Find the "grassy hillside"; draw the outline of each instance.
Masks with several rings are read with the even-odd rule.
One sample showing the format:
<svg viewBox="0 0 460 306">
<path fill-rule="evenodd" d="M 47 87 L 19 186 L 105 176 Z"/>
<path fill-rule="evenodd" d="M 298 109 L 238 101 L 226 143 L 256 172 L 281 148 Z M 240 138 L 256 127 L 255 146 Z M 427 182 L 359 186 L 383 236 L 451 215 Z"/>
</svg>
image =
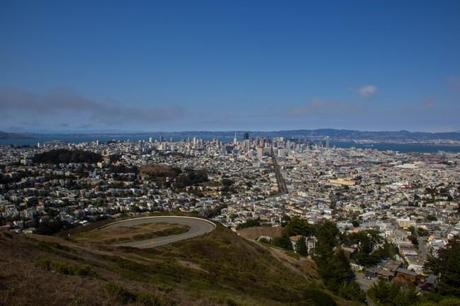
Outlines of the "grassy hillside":
<svg viewBox="0 0 460 306">
<path fill-rule="evenodd" d="M 344 304 L 324 291 L 311 265 L 307 268 L 295 259 L 285 260 L 285 255 L 239 237 L 224 227 L 218 226 L 216 230 L 207 235 L 160 248 L 145 250 L 113 247 L 101 244 L 68 241 L 57 237 L 35 235 L 27 236 L 0 232 L 0 305 L 120 305 L 124 304 L 137 305 L 325 305 Z"/>
</svg>

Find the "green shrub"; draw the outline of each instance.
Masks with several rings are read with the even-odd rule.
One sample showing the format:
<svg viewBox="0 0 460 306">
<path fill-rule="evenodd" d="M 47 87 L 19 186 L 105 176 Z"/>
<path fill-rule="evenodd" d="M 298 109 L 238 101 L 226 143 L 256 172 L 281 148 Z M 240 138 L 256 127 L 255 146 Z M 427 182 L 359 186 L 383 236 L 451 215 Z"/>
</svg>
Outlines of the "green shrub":
<svg viewBox="0 0 460 306">
<path fill-rule="evenodd" d="M 117 284 L 113 283 L 108 283 L 106 286 L 108 293 L 122 303 L 126 304 L 127 303 L 135 302 L 137 298 L 135 294 L 132 293 L 126 289 Z"/>
<path fill-rule="evenodd" d="M 36 261 L 36 266 L 48 271 L 52 271 L 63 274 L 67 275 L 90 276 L 94 276 L 95 272 L 91 270 L 91 267 L 87 265 L 77 265 L 61 261 L 57 261 L 46 258 L 41 258 Z"/>
<path fill-rule="evenodd" d="M 151 294 L 146 293 L 142 292 L 132 292 L 121 286 L 115 283 L 110 282 L 106 285 L 106 289 L 109 294 L 110 295 L 115 298 L 120 302 L 124 304 L 131 303 L 136 303 L 147 306 L 159 306 L 164 305 L 159 298 Z"/>
<path fill-rule="evenodd" d="M 345 282 L 340 286 L 338 290 L 338 294 L 342 297 L 348 300 L 353 300 L 363 302 L 367 299 L 365 294 L 360 288 L 356 281 L 352 281 L 350 282 Z"/>
<path fill-rule="evenodd" d="M 377 305 L 388 306 L 408 306 L 416 304 L 418 299 L 416 292 L 414 288 L 401 286 L 397 284 L 384 281 L 380 280 L 372 286 L 368 291 L 369 296 Z"/>
<path fill-rule="evenodd" d="M 304 305 L 325 306 L 335 306 L 337 305 L 333 298 L 328 294 L 320 289 L 313 288 L 311 289 L 307 289 L 304 293 L 304 297 L 306 300 Z"/>
</svg>

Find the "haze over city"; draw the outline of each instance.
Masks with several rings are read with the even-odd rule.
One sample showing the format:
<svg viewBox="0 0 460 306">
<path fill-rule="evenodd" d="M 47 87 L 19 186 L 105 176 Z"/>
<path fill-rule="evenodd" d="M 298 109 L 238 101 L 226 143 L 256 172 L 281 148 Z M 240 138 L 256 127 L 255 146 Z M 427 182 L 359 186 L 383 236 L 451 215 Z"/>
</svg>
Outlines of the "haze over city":
<svg viewBox="0 0 460 306">
<path fill-rule="evenodd" d="M 460 60 L 460 3 L 456 1 L 334 1 L 328 2 L 288 1 L 15 1 L 3 0 L 0 4 L 0 130 L 14 132 L 165 131 L 204 130 L 271 130 L 333 128 L 365 130 L 401 130 L 441 132 L 460 130 Z"/>
</svg>

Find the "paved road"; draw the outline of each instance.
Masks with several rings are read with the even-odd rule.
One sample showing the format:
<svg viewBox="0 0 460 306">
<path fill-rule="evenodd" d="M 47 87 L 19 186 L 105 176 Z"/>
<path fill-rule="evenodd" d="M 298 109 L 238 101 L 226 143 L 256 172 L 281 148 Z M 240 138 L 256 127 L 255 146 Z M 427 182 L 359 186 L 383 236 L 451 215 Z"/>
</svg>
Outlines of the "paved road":
<svg viewBox="0 0 460 306">
<path fill-rule="evenodd" d="M 271 155 L 275 173 L 276 178 L 278 187 L 278 193 L 280 194 L 284 194 L 288 193 L 288 191 L 286 183 L 283 176 L 282 175 L 280 167 L 277 162 L 276 157 L 273 150 L 273 147 L 271 147 Z"/>
<path fill-rule="evenodd" d="M 149 223 L 165 223 L 185 225 L 190 227 L 189 231 L 181 234 L 160 237 L 144 240 L 127 242 L 114 245 L 119 246 L 127 246 L 145 249 L 146 248 L 151 248 L 169 244 L 183 240 L 192 238 L 206 234 L 214 230 L 216 226 L 213 222 L 200 218 L 181 216 L 153 216 L 151 217 L 143 217 L 124 220 L 112 223 L 105 226 L 102 228 L 111 228 L 131 226 Z"/>
</svg>

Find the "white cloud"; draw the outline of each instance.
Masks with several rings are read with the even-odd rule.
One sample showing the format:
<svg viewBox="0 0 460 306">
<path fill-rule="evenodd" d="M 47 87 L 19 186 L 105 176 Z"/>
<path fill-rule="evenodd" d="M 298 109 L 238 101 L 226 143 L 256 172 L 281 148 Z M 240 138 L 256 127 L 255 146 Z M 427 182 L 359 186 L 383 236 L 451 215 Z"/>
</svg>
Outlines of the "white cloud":
<svg viewBox="0 0 460 306">
<path fill-rule="evenodd" d="M 357 94 L 363 97 L 370 97 L 376 94 L 378 90 L 378 88 L 374 85 L 366 85 L 361 87 L 356 90 Z"/>
</svg>

